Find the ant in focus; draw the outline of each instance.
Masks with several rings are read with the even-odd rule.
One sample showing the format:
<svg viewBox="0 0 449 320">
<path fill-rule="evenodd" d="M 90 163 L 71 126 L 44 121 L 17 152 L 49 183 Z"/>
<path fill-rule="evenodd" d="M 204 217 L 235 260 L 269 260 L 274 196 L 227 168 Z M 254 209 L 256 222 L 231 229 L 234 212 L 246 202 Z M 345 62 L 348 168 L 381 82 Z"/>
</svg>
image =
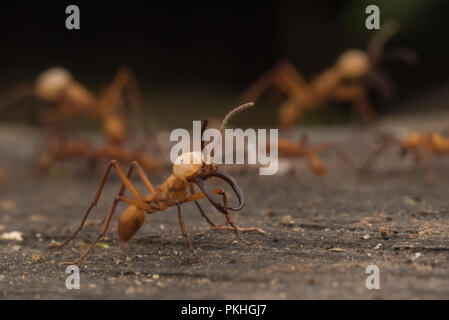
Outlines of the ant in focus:
<svg viewBox="0 0 449 320">
<path fill-rule="evenodd" d="M 358 49 L 350 49 L 341 54 L 334 65 L 323 72 L 308 83 L 290 62 L 283 60 L 253 83 L 242 95 L 243 100 L 255 100 L 266 90 L 274 85 L 287 95 L 287 99 L 281 106 L 279 112 L 279 120 L 281 127 L 288 128 L 294 125 L 305 109 L 317 109 L 333 101 L 344 103 L 348 102 L 352 104 L 353 110 L 365 120 L 374 118 L 375 112 L 368 100 L 368 88 L 372 87 L 378 90 L 382 95 L 387 97 L 391 96 L 394 88 L 387 73 L 379 67 L 382 62 L 393 59 L 403 60 L 411 64 L 417 62 L 417 55 L 412 51 L 405 48 L 393 48 L 384 53 L 384 47 L 389 38 L 396 33 L 397 25 L 392 21 L 385 24 L 369 43 L 366 52 Z"/>
<path fill-rule="evenodd" d="M 64 262 L 59 265 L 77 264 L 81 261 L 94 249 L 96 244 L 106 233 L 118 203 L 121 202 L 129 205 L 122 213 L 118 221 L 118 234 L 120 239 L 124 241 L 130 240 L 143 224 L 145 219 L 145 213 L 151 214 L 165 210 L 170 207 L 177 207 L 178 219 L 182 234 L 186 240 L 191 253 L 196 257 L 193 246 L 188 236 L 181 213 L 181 205 L 188 202 L 194 202 L 202 215 L 211 226 L 212 230 L 233 230 L 237 238 L 245 244 L 252 244 L 241 237 L 240 232 L 255 231 L 265 234 L 263 230 L 255 228 L 241 228 L 236 226 L 232 219 L 229 211 L 238 211 L 242 209 L 245 203 L 244 195 L 233 178 L 219 171 L 218 165 L 203 156 L 203 152 L 188 152 L 180 155 L 173 164 L 173 173 L 155 189 L 151 184 L 140 165 L 135 161 L 131 163 L 127 174 L 121 169 L 117 161 L 112 160 L 106 170 L 101 180 L 95 196 L 83 217 L 80 225 L 71 236 L 61 243 L 54 243 L 48 248 L 61 248 L 74 238 L 83 227 L 86 220 L 93 207 L 97 204 L 112 168 L 117 173 L 122 183 L 119 192 L 115 197 L 107 215 L 101 232 L 86 251 L 76 260 L 72 262 Z M 216 177 L 230 185 L 237 197 L 239 202 L 236 207 L 229 207 L 226 194 L 223 189 L 209 189 L 204 182 L 212 177 Z M 219 211 L 225 215 L 227 225 L 214 225 L 197 201 L 206 197 L 210 203 Z M 147 196 L 142 196 L 136 189 L 130 180 L 131 174 L 135 170 L 148 191 Z M 224 119 L 220 128 L 221 135 L 229 119 L 237 113 L 254 105 L 254 103 L 248 103 L 231 110 Z M 223 200 L 223 205 L 218 202 L 213 195 L 220 195 Z M 124 196 L 125 189 L 129 191 L 134 197 L 130 198 Z M 203 133 L 207 124 L 204 120 L 201 130 Z M 195 184 L 202 192 L 195 192 Z M 203 142 L 201 148 L 205 148 Z"/>
</svg>

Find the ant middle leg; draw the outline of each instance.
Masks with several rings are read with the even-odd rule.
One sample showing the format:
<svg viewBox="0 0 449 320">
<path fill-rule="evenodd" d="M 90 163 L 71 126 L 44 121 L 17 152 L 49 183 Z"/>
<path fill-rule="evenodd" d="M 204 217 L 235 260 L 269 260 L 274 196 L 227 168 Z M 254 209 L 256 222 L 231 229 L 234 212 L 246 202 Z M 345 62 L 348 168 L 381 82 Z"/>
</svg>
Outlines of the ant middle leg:
<svg viewBox="0 0 449 320">
<path fill-rule="evenodd" d="M 227 218 L 227 225 L 218 225 L 214 224 L 206 214 L 202 208 L 197 201 L 206 197 L 202 192 L 200 193 L 196 193 L 191 195 L 186 201 L 187 202 L 194 201 L 196 204 L 202 215 L 211 226 L 211 230 L 228 230 L 235 231 L 237 228 L 237 232 L 248 232 L 255 231 L 266 236 L 266 232 L 262 229 L 250 227 L 251 228 L 246 228 L 236 227 L 232 226 L 233 222 L 230 218 L 231 223 L 230 224 Z M 223 189 L 214 189 L 210 191 L 214 194 L 221 195 L 223 196 L 225 208 L 227 205 L 227 199 L 225 193 Z M 246 242 L 242 238 L 241 241 Z"/>
<path fill-rule="evenodd" d="M 191 241 L 189 237 L 188 236 L 186 228 L 181 214 L 181 210 L 180 203 L 177 203 L 176 206 L 177 206 L 178 220 L 180 225 L 181 231 L 183 235 L 187 242 L 190 252 L 195 258 L 195 259 L 199 260 L 197 255 L 196 254 Z"/>
<path fill-rule="evenodd" d="M 201 206 L 196 199 L 194 202 L 200 212 L 202 216 L 207 222 L 211 227 L 215 227 L 216 225 L 206 214 L 202 207 Z M 192 195 L 196 193 L 195 192 L 194 188 L 192 184 L 190 184 L 190 191 Z"/>
</svg>

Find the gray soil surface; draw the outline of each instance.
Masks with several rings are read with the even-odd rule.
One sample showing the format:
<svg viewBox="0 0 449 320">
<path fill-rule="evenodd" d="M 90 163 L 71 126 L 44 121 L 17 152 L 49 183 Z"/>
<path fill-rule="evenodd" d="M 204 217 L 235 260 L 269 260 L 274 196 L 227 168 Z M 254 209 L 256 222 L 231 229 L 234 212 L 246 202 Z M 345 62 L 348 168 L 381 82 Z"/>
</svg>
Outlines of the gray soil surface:
<svg viewBox="0 0 449 320">
<path fill-rule="evenodd" d="M 74 298 L 177 299 L 382 299 L 449 298 L 449 179 L 447 158 L 436 159 L 434 166 L 435 179 L 432 185 L 426 183 L 427 172 L 424 166 L 415 166 L 409 159 L 398 157 L 398 148 L 392 148 L 381 157 L 369 174 L 359 177 L 331 152 L 324 153 L 323 158 L 328 167 L 328 175 L 320 178 L 313 175 L 301 158 L 296 163 L 296 175 L 260 176 L 253 169 L 245 172 L 230 171 L 247 197 L 247 203 L 243 210 L 232 214 L 236 222 L 241 227 L 252 226 L 264 229 L 267 234 L 245 233 L 244 237 L 255 244 L 247 246 L 237 240 L 231 231 L 212 231 L 192 203 L 183 205 L 183 214 L 189 234 L 197 251 L 199 262 L 191 257 L 179 229 L 176 210 L 172 208 L 147 217 L 144 226 L 128 244 L 119 241 L 116 230 L 117 216 L 126 207 L 121 204 L 106 238 L 80 265 L 80 290 L 68 290 L 65 285 L 66 271 L 57 267 L 59 262 L 76 259 L 102 228 L 97 222 L 103 218 L 119 184 L 117 177 L 110 179 L 88 225 L 65 249 L 54 251 L 44 250 L 53 240 L 62 241 L 75 229 L 94 195 L 101 173 L 89 170 L 84 163 L 58 164 L 46 175 L 39 175 L 33 166 L 36 146 L 41 138 L 40 132 L 28 128 L 2 124 L 0 128 L 0 161 L 7 178 L 0 186 L 0 234 L 17 230 L 25 235 L 23 241 L 0 240 L 0 299 L 70 299 Z M 339 144 L 359 164 L 373 146 L 379 130 L 389 130 L 393 123 L 410 128 L 441 130 L 446 114 L 423 117 L 416 115 L 382 120 L 378 125 L 369 128 L 349 127 L 307 129 L 289 134 L 294 138 L 307 131 L 312 144 L 329 141 Z M 376 264 L 380 270 L 380 290 L 367 290 L 365 268 Z M 225 218 L 202 199 L 205 208 L 215 223 L 223 223 Z M 148 175 L 154 186 L 162 182 L 169 172 Z M 385 227 L 389 230 L 382 234 L 380 230 Z M 138 189 L 143 192 L 142 184 L 138 183 Z"/>
</svg>

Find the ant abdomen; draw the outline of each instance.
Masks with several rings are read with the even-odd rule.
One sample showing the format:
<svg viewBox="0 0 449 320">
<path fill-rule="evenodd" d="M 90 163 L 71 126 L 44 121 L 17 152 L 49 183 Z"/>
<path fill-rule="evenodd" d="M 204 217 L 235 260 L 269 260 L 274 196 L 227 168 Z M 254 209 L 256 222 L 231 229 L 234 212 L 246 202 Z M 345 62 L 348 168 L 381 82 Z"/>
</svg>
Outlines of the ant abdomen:
<svg viewBox="0 0 449 320">
<path fill-rule="evenodd" d="M 134 234 L 138 231 L 143 224 L 145 219 L 145 214 L 144 210 L 140 209 L 135 206 L 130 206 L 124 210 L 119 219 L 118 224 L 118 230 L 119 238 L 124 241 L 127 241 L 132 238 Z"/>
</svg>

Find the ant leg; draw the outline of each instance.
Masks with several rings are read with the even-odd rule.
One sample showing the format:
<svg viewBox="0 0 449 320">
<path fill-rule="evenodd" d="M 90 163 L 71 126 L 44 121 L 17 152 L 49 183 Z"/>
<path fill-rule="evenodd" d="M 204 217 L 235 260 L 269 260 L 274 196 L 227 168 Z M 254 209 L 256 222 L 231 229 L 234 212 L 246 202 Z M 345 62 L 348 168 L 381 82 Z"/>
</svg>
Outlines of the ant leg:
<svg viewBox="0 0 449 320">
<path fill-rule="evenodd" d="M 130 170 L 132 170 L 134 167 L 138 175 L 142 181 L 149 192 L 151 194 L 155 194 L 155 191 L 153 187 L 145 173 L 142 168 L 137 161 L 133 161 L 130 166 Z"/>
<path fill-rule="evenodd" d="M 343 163 L 353 168 L 354 164 L 349 156 L 341 148 L 332 143 L 322 143 L 312 148 L 312 152 L 317 154 L 322 152 L 326 150 L 332 149 L 337 155 Z"/>
<path fill-rule="evenodd" d="M 356 112 L 362 117 L 364 121 L 368 121 L 372 120 L 376 117 L 376 113 L 371 105 L 368 101 L 365 95 L 364 95 L 355 99 L 353 103 L 353 107 Z"/>
<path fill-rule="evenodd" d="M 266 235 L 265 231 L 261 229 L 252 227 L 248 228 L 244 228 L 238 227 L 235 224 L 232 220 L 229 210 L 225 210 L 227 211 L 226 215 L 227 225 L 225 226 L 218 226 L 212 229 L 216 230 L 225 229 L 230 229 L 234 231 L 238 239 L 247 245 L 251 245 L 255 243 L 256 242 L 249 242 L 245 240 L 241 237 L 240 232 L 243 232 L 256 231 L 264 235 Z M 227 197 L 224 191 L 223 194 L 223 201 L 224 207 L 227 207 Z"/>
<path fill-rule="evenodd" d="M 198 260 L 198 259 L 197 255 L 196 255 L 192 244 L 190 239 L 189 239 L 185 225 L 181 214 L 181 208 L 179 203 L 176 204 L 177 206 L 178 220 L 180 225 L 181 231 L 188 244 L 189 249 L 192 255 Z"/>
<path fill-rule="evenodd" d="M 204 211 L 198 202 L 198 201 L 195 200 L 194 202 L 200 212 L 202 216 L 209 224 L 212 227 L 216 226 L 211 220 L 205 213 Z M 192 184 L 190 184 L 190 193 L 193 195 L 195 192 L 194 188 Z"/>
<path fill-rule="evenodd" d="M 117 196 L 110 208 L 105 221 L 102 231 L 90 246 L 79 258 L 72 262 L 63 262 L 59 263 L 59 267 L 66 265 L 75 265 L 82 261 L 87 255 L 91 253 L 100 239 L 105 235 L 107 231 L 112 217 L 115 211 L 116 206 L 118 202 L 118 198 Z M 70 240 L 71 238 L 67 239 Z"/>
<path fill-rule="evenodd" d="M 211 225 L 211 229 L 214 230 L 235 230 L 232 226 L 228 225 L 215 225 L 212 221 L 208 221 Z M 189 202 L 193 201 L 195 202 L 201 199 L 205 198 L 205 197 L 204 193 L 200 192 L 202 193 L 196 193 L 189 196 L 184 202 Z M 238 231 L 241 232 L 257 231 L 258 232 L 265 235 L 267 233 L 263 230 L 258 228 L 242 228 L 238 227 Z M 225 194 L 223 189 L 213 189 L 210 191 L 214 194 L 219 195 L 224 195 Z M 204 212 L 200 206 L 200 212 Z M 208 220 L 208 217 L 204 215 L 205 219 Z M 227 204 L 227 199 L 224 205 L 226 206 Z"/>
<path fill-rule="evenodd" d="M 88 216 L 93 208 L 96 206 L 99 200 L 102 193 L 103 189 L 112 167 L 116 169 L 122 181 L 122 184 L 118 194 L 119 196 L 123 195 L 126 186 L 129 188 L 130 183 L 129 179 L 128 179 L 132 172 L 133 167 L 131 166 L 126 177 L 123 172 L 120 168 L 115 160 L 112 160 L 106 170 L 101 180 L 95 196 L 90 205 L 84 214 L 81 223 L 78 228 L 74 231 L 70 237 L 66 239 L 63 243 L 55 243 L 50 245 L 47 249 L 54 248 L 60 248 L 64 246 L 78 234 L 82 229 Z M 143 200 L 132 185 L 130 186 L 135 190 L 131 191 L 135 196 L 134 191 L 135 191 L 138 197 L 135 197 L 139 200 Z"/>
<path fill-rule="evenodd" d="M 367 170 L 374 162 L 382 152 L 384 152 L 387 147 L 391 146 L 393 142 L 391 141 L 385 140 L 375 149 L 374 149 L 372 153 L 368 155 L 368 156 L 363 163 L 358 169 L 359 173 Z"/>
</svg>

